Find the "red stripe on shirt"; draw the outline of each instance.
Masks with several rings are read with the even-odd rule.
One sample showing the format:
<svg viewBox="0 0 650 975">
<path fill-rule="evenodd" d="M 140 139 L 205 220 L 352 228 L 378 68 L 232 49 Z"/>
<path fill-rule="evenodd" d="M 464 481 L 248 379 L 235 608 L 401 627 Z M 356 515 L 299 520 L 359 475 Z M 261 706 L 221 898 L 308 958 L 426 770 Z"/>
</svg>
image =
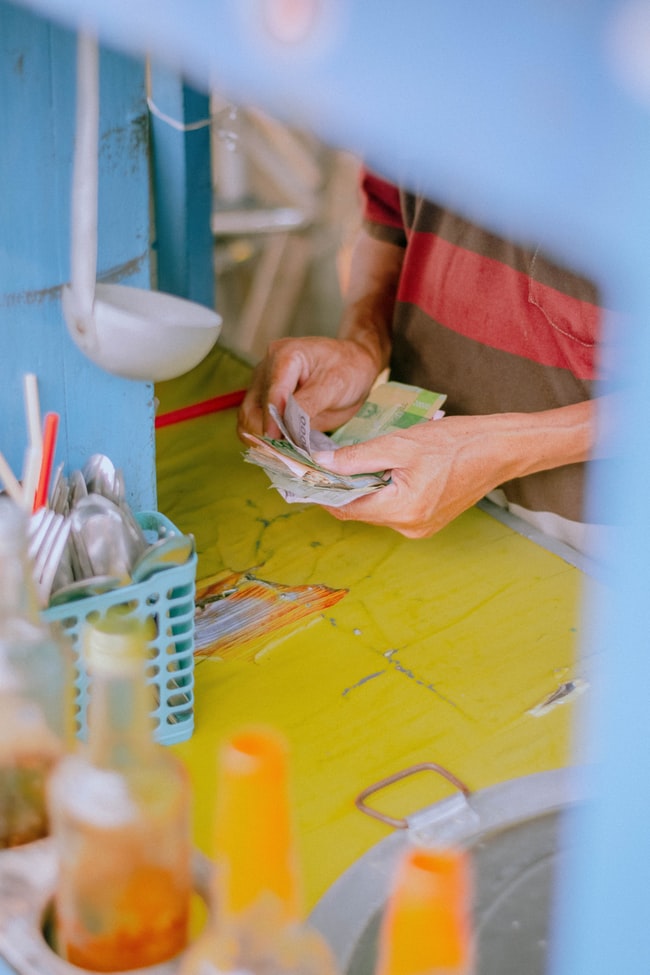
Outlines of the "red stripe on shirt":
<svg viewBox="0 0 650 975">
<path fill-rule="evenodd" d="M 461 248 L 432 234 L 414 232 L 410 236 L 397 300 L 418 306 L 431 318 L 451 330 L 497 349 L 550 366 L 568 369 L 581 379 L 596 378 L 595 349 L 601 310 L 596 306 L 559 292 L 498 261 Z"/>
<path fill-rule="evenodd" d="M 403 229 L 403 225 L 399 190 L 393 185 L 376 176 L 367 170 L 362 170 L 361 189 L 363 195 L 364 211 L 365 218 L 373 222 L 396 228 Z"/>
</svg>

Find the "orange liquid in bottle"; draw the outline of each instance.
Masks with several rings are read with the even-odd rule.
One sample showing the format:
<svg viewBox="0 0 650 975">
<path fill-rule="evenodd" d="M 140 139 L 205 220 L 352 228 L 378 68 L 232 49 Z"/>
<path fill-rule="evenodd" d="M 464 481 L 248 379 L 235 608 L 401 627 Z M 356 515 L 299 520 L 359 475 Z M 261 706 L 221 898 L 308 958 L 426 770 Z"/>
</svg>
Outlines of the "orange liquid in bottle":
<svg viewBox="0 0 650 975">
<path fill-rule="evenodd" d="M 173 957 L 181 952 L 186 945 L 189 920 L 187 891 L 180 890 L 172 872 L 150 866 L 142 866 L 134 870 L 127 885 L 115 902 L 115 924 L 109 929 L 95 935 L 75 919 L 68 926 L 62 918 L 58 919 L 59 951 L 68 961 L 80 967 L 106 972 L 150 966 Z"/>
</svg>

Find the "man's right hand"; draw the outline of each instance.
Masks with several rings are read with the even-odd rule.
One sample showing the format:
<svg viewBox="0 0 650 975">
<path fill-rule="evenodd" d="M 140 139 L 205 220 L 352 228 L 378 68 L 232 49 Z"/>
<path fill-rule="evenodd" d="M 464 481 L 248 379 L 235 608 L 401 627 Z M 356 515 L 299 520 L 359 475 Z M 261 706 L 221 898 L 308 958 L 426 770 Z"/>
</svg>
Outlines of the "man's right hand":
<svg viewBox="0 0 650 975">
<path fill-rule="evenodd" d="M 403 248 L 373 238 L 361 229 L 353 250 L 350 273 L 338 338 L 324 337 L 285 338 L 270 343 L 264 358 L 254 370 L 252 384 L 240 409 L 238 420 L 238 433 L 277 436 L 280 432 L 268 412 L 271 402 L 283 416 L 288 396 L 292 394 L 310 418 L 312 429 L 331 432 L 346 421 L 362 406 L 378 374 L 388 366 L 391 347 L 391 326 L 394 303 L 403 257 Z"/>
<path fill-rule="evenodd" d="M 366 347 L 352 339 L 320 337 L 282 338 L 271 343 L 263 359 L 254 370 L 251 385 L 240 408 L 238 418 L 238 433 L 241 438 L 246 432 L 261 436 L 277 437 L 280 433 L 269 412 L 269 404 L 273 404 L 282 416 L 289 395 L 293 394 L 300 405 L 310 417 L 312 428 L 324 431 L 334 430 L 353 416 L 365 400 L 378 372 L 376 358 L 371 355 Z"/>
</svg>

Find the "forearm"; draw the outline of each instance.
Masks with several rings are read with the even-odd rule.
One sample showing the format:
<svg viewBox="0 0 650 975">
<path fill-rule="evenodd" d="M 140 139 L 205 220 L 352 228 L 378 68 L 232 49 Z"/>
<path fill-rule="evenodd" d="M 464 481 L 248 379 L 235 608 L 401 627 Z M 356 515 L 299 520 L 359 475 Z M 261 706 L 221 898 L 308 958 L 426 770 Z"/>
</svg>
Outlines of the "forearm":
<svg viewBox="0 0 650 975">
<path fill-rule="evenodd" d="M 607 415 L 607 409 L 601 409 L 605 400 L 592 400 L 537 413 L 508 413 L 484 418 L 484 428 L 476 430 L 474 436 L 479 439 L 485 435 L 490 443 L 489 457 L 499 475 L 499 483 L 541 471 L 575 463 L 583 462 L 595 457 L 604 456 L 608 451 L 604 436 L 599 436 L 599 413 Z"/>
<path fill-rule="evenodd" d="M 348 289 L 344 298 L 344 308 L 338 334 L 339 338 L 357 342 L 371 357 L 378 373 L 388 365 L 392 341 L 391 337 L 393 312 L 403 257 L 402 248 L 373 238 L 361 230 L 353 251 Z"/>
<path fill-rule="evenodd" d="M 425 537 L 439 530 L 495 488 L 511 480 L 543 470 L 580 462 L 607 452 L 597 435 L 596 402 L 587 402 L 538 413 L 514 413 L 471 416 L 449 416 L 439 421 L 430 421 L 398 432 L 317 456 L 320 463 L 338 473 L 347 475 L 378 470 L 390 470 L 391 482 L 380 491 L 354 501 L 332 512 L 337 518 L 358 520 L 393 528 L 408 537 Z"/>
</svg>

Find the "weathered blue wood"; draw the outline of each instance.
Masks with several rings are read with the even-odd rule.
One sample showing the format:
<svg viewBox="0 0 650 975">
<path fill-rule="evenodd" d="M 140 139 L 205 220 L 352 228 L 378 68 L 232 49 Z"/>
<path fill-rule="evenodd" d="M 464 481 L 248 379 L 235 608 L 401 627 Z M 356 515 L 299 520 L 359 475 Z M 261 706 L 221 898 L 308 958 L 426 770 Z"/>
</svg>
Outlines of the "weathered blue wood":
<svg viewBox="0 0 650 975">
<path fill-rule="evenodd" d="M 106 453 L 124 470 L 130 501 L 139 509 L 156 507 L 153 387 L 108 375 L 87 360 L 70 339 L 61 313 L 60 288 L 69 278 L 70 206 L 71 169 L 74 138 L 76 38 L 72 33 L 54 26 L 21 8 L 0 1 L 0 130 L 3 134 L 0 156 L 0 353 L 0 447 L 17 475 L 21 474 L 27 434 L 21 378 L 26 371 L 37 374 L 42 411 L 58 411 L 61 417 L 55 463 L 64 462 L 67 469 L 78 467 L 94 452 Z M 147 128 L 143 65 L 117 53 L 104 53 L 101 60 L 99 275 L 147 286 L 149 281 L 149 190 Z"/>
<path fill-rule="evenodd" d="M 213 241 L 210 222 L 212 197 L 210 157 L 210 129 L 208 125 L 184 131 L 176 128 L 154 113 L 151 117 L 153 190 L 155 231 L 153 244 L 156 257 L 158 288 L 214 308 L 215 301 L 214 288 Z M 209 120 L 209 97 L 184 85 L 177 74 L 155 65 L 151 68 L 151 94 L 155 107 L 183 127 Z"/>
</svg>

